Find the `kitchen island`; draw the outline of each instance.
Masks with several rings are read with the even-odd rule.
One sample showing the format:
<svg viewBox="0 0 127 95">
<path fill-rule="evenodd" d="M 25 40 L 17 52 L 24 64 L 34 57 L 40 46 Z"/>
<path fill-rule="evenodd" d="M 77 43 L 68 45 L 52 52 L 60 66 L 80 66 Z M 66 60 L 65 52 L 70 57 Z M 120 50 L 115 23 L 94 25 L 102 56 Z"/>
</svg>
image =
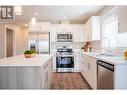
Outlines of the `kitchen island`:
<svg viewBox="0 0 127 95">
<path fill-rule="evenodd" d="M 48 54 L 42 55 L 39 54 L 34 57 L 30 58 L 25 58 L 24 55 L 20 55 L 7 58 L 4 58 L 0 59 L 0 89 L 49 89 L 51 86 L 52 69 L 53 56 Z"/>
</svg>

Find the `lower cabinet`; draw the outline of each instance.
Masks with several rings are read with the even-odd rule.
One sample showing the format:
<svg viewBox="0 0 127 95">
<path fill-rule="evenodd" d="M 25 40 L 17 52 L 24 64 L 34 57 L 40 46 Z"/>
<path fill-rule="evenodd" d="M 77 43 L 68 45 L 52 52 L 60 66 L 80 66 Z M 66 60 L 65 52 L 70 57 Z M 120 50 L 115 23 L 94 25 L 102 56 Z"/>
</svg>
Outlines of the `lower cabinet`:
<svg viewBox="0 0 127 95">
<path fill-rule="evenodd" d="M 52 66 L 51 62 L 46 63 L 44 66 L 42 66 L 41 70 L 42 68 L 41 72 L 42 71 L 41 73 L 42 77 L 41 76 L 42 84 L 41 86 L 43 86 L 40 88 L 45 89 L 50 89 L 51 88 L 52 78 Z"/>
<path fill-rule="evenodd" d="M 74 72 L 80 72 L 80 52 L 75 50 L 74 53 Z"/>
<path fill-rule="evenodd" d="M 5 67 L 7 66 L 0 67 L 0 89 L 49 89 L 51 88 L 52 74 L 52 60 L 54 59 L 51 59 L 49 60 L 45 63 L 40 66 L 11 66 Z"/>
<path fill-rule="evenodd" d="M 85 78 L 89 84 L 93 89 L 97 89 L 97 71 L 96 58 L 89 56 L 85 54 L 81 54 L 81 58 L 80 69 L 82 74 Z"/>
</svg>

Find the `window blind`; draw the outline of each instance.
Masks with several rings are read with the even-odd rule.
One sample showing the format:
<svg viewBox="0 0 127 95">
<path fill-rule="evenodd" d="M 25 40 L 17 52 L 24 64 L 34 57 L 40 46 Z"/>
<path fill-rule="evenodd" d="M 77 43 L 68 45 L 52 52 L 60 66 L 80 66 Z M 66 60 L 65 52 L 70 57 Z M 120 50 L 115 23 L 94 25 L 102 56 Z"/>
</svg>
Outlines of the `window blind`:
<svg viewBox="0 0 127 95">
<path fill-rule="evenodd" d="M 125 33 L 118 33 L 118 47 L 127 47 L 127 32 L 123 32 Z"/>
</svg>

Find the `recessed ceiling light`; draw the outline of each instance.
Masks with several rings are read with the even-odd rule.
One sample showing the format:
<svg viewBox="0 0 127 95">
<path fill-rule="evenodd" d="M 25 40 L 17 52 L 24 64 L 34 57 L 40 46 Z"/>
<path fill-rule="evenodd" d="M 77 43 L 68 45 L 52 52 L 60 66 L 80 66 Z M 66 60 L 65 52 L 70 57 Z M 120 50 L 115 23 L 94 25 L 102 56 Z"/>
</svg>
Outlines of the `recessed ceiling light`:
<svg viewBox="0 0 127 95">
<path fill-rule="evenodd" d="M 80 14 L 83 14 L 85 12 L 81 11 L 80 10 Z"/>
<path fill-rule="evenodd" d="M 67 19 L 67 17 L 65 16 L 62 18 Z"/>
<path fill-rule="evenodd" d="M 20 6 L 15 6 L 15 12 L 17 15 L 21 15 L 22 13 L 22 7 Z"/>
</svg>

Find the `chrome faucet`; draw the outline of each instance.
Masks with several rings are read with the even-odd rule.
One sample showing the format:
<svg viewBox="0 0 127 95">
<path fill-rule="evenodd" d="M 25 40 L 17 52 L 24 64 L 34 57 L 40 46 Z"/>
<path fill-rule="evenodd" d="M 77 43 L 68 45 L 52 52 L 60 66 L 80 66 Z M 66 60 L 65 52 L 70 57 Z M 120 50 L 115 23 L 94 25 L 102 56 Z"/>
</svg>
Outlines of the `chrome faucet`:
<svg viewBox="0 0 127 95">
<path fill-rule="evenodd" d="M 100 45 L 101 45 L 100 47 L 102 48 L 102 52 L 105 53 L 106 49 L 109 49 L 110 47 L 110 42 L 109 38 L 105 37 L 102 37 Z M 103 41 L 106 40 L 107 40 L 108 44 L 108 46 L 107 47 L 103 47 L 102 45 L 104 44 Z M 113 51 L 108 51 L 111 52 Z"/>
</svg>

